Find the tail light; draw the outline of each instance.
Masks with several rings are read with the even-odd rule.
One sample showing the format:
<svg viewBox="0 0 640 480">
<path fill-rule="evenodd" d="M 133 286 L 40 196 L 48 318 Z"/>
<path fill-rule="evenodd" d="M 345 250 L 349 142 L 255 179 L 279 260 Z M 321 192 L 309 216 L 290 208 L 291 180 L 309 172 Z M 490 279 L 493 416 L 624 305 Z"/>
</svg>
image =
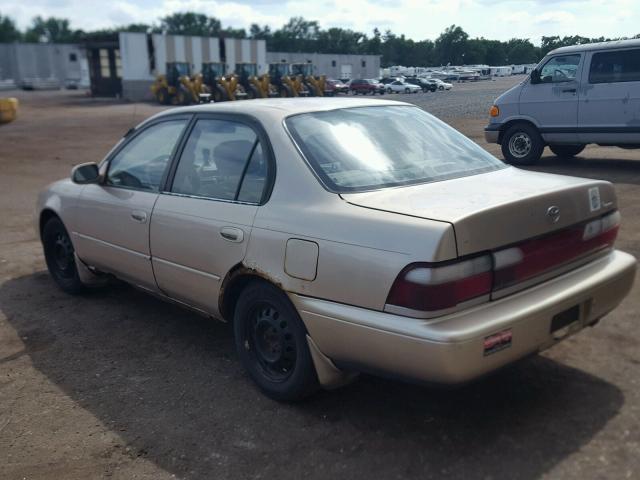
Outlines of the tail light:
<svg viewBox="0 0 640 480">
<path fill-rule="evenodd" d="M 387 299 L 387 304 L 412 310 L 431 312 L 448 309 L 467 301 L 490 293 L 492 285 L 492 260 L 490 255 L 483 256 L 444 265 L 424 263 L 417 263 L 411 264 L 402 270 L 394 282 Z"/>
<path fill-rule="evenodd" d="M 525 241 L 515 246 L 495 251 L 489 254 L 442 264 L 426 263 L 413 263 L 404 268 L 397 277 L 391 288 L 386 302 L 387 310 L 402 313 L 401 309 L 407 309 L 419 312 L 428 316 L 435 316 L 466 302 L 476 299 L 480 302 L 492 292 L 527 280 L 579 259 L 612 247 L 615 241 L 619 226 L 620 216 L 617 211 L 598 219 L 562 230 L 543 237 Z"/>
<path fill-rule="evenodd" d="M 619 226 L 620 216 L 617 211 L 604 217 L 537 239 L 530 240 L 513 247 L 493 252 L 494 264 L 494 290 L 498 290 L 527 280 L 588 255 L 612 247 L 616 239 Z"/>
</svg>

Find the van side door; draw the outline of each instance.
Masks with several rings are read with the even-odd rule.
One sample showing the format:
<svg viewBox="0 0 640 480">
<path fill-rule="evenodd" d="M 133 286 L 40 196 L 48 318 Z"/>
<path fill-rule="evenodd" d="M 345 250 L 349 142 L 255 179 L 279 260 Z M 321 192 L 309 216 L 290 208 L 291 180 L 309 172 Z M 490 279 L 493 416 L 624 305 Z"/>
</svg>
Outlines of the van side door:
<svg viewBox="0 0 640 480">
<path fill-rule="evenodd" d="M 551 57 L 539 68 L 540 74 L 540 82 L 534 84 L 528 81 L 524 84 L 519 100 L 520 116 L 532 119 L 537 125 L 546 142 L 577 143 L 578 139 L 578 113 L 579 83 L 583 62 L 584 53 L 571 54 L 561 54 Z"/>
<path fill-rule="evenodd" d="M 579 100 L 579 126 L 581 143 L 626 144 L 640 144 L 640 47 L 617 50 L 590 51 L 587 57 L 588 72 L 585 76 L 585 86 Z"/>
</svg>

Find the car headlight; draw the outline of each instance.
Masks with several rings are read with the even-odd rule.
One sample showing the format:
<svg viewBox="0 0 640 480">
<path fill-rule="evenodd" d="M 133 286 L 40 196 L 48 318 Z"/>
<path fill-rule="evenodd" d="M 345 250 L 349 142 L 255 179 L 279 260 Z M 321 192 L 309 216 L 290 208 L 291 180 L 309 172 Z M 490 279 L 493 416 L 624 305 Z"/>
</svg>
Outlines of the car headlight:
<svg viewBox="0 0 640 480">
<path fill-rule="evenodd" d="M 490 112 L 489 112 L 491 117 L 498 117 L 500 113 L 499 107 L 495 105 L 494 105 L 490 108 Z"/>
</svg>

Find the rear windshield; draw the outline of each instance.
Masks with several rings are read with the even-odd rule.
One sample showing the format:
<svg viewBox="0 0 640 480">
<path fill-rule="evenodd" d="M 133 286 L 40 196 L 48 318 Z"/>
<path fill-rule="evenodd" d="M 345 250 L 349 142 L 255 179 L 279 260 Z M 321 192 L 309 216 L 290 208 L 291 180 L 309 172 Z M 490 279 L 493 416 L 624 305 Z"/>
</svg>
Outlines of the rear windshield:
<svg viewBox="0 0 640 480">
<path fill-rule="evenodd" d="M 504 168 L 504 164 L 463 135 L 419 108 L 410 106 L 375 106 L 351 108 L 295 115 L 286 119 L 286 125 L 309 164 L 328 189 L 337 192 L 353 192 L 377 189 L 386 187 L 430 182 L 477 174 Z"/>
</svg>

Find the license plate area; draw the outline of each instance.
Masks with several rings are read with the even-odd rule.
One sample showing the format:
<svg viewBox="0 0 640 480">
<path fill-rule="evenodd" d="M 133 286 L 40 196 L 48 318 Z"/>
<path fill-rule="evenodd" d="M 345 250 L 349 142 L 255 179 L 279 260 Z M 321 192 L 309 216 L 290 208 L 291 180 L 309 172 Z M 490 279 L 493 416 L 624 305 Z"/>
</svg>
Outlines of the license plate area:
<svg viewBox="0 0 640 480">
<path fill-rule="evenodd" d="M 579 321 L 580 317 L 580 305 L 576 305 L 553 316 L 550 327 L 550 333 L 553 334 Z"/>
</svg>

